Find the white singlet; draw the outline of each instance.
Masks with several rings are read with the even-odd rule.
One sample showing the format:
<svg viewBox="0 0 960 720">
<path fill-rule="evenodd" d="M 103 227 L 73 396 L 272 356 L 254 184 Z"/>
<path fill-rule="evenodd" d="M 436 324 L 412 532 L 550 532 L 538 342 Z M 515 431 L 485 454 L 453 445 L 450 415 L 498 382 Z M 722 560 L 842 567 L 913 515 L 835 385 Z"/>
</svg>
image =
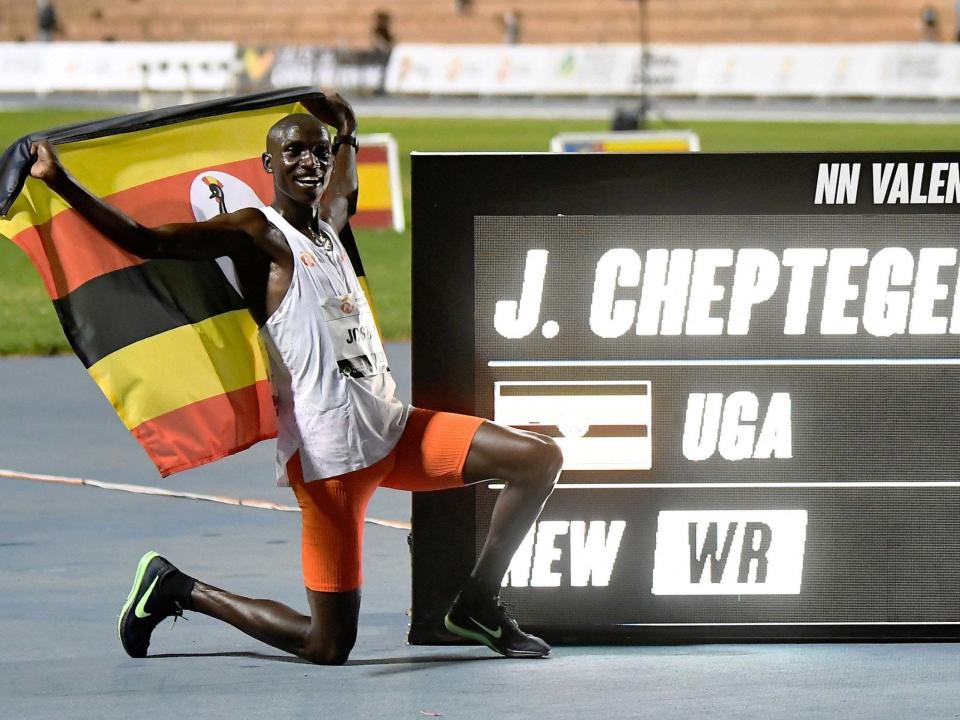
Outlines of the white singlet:
<svg viewBox="0 0 960 720">
<path fill-rule="evenodd" d="M 386 456 L 400 439 L 410 408 L 395 397 L 395 384 L 388 367 L 383 345 L 366 299 L 348 257 L 334 229 L 322 220 L 318 224 L 324 243 L 313 243 L 269 206 L 262 209 L 268 221 L 283 233 L 294 257 L 291 284 L 280 304 L 260 330 L 269 358 L 278 411 L 277 484 L 288 485 L 286 463 L 299 450 L 305 481 L 324 479 L 368 467 Z"/>
</svg>

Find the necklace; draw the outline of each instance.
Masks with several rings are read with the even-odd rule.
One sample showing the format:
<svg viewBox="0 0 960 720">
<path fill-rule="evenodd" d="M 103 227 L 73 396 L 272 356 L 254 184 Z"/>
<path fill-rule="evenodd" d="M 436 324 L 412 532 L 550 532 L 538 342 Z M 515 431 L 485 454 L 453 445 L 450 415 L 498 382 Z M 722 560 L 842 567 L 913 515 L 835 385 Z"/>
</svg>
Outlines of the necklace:
<svg viewBox="0 0 960 720">
<path fill-rule="evenodd" d="M 324 250 L 330 253 L 333 249 L 333 240 L 324 234 L 319 233 L 311 227 L 307 226 L 307 234 L 312 243 Z"/>
</svg>

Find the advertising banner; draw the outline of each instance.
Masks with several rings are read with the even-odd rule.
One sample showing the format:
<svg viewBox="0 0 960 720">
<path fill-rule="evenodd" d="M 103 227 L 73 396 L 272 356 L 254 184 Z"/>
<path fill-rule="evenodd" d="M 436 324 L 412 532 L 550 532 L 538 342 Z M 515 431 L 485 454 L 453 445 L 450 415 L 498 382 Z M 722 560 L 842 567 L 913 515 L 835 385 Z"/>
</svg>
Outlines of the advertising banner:
<svg viewBox="0 0 960 720">
<path fill-rule="evenodd" d="M 403 94 L 636 95 L 644 91 L 654 96 L 850 98 L 960 98 L 960 47 L 944 44 L 894 43 L 822 44 L 727 44 L 709 45 L 655 44 L 647 47 L 645 70 L 640 45 L 598 45 L 540 46 L 399 44 L 394 50 L 387 70 L 386 87 L 390 92 Z"/>
<path fill-rule="evenodd" d="M 244 46 L 239 49 L 239 63 L 241 70 L 239 85 L 242 90 L 249 91 L 264 90 L 301 85 L 336 88 L 342 93 L 373 94 L 383 92 L 385 72 L 388 56 L 382 52 L 340 49 L 328 47 L 298 45 L 300 46 Z"/>
<path fill-rule="evenodd" d="M 638 44 L 531 45 L 455 45 L 400 43 L 389 53 L 314 46 L 246 46 L 215 42 L 167 43 L 58 42 L 54 43 L 0 43 L 0 93 L 48 94 L 58 92 L 167 92 L 227 94 L 300 86 L 333 87 L 351 94 L 629 96 L 640 95 L 698 97 L 892 98 L 960 99 L 960 46 L 941 43 L 783 44 L 653 44 L 643 52 Z"/>
<path fill-rule="evenodd" d="M 0 92 L 42 94 L 56 92 L 129 92 L 151 91 L 228 93 L 235 85 L 237 74 L 236 47 L 234 43 L 209 42 L 159 43 L 58 42 L 54 43 L 0 43 Z"/>
</svg>

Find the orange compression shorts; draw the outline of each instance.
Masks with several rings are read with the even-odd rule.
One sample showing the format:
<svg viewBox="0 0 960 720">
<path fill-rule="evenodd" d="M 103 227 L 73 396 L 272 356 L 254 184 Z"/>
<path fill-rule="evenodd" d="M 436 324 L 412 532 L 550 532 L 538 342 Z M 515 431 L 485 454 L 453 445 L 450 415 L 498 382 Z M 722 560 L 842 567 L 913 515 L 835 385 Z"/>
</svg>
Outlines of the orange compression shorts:
<svg viewBox="0 0 960 720">
<path fill-rule="evenodd" d="M 427 491 L 461 487 L 463 483 L 462 470 L 475 433 L 485 420 L 477 417 L 413 408 L 399 442 L 387 456 L 370 467 L 324 480 L 304 483 L 299 454 L 293 456 L 287 466 L 288 476 L 302 513 L 302 561 L 305 586 L 314 591 L 337 592 L 358 589 L 362 583 L 362 550 L 365 512 L 369 501 L 377 487 L 414 491 Z"/>
</svg>

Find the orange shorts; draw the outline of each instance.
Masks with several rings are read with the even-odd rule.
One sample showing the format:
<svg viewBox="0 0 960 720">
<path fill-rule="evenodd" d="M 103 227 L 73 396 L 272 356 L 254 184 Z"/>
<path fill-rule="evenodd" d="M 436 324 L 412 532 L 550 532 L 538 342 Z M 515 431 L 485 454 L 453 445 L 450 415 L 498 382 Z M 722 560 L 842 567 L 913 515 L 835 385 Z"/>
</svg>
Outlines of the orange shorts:
<svg viewBox="0 0 960 720">
<path fill-rule="evenodd" d="M 299 454 L 293 456 L 287 466 L 288 476 L 302 513 L 302 561 L 305 586 L 314 591 L 337 592 L 358 589 L 362 583 L 362 551 L 365 511 L 373 492 L 380 486 L 407 491 L 427 491 L 461 487 L 463 483 L 462 470 L 475 433 L 484 420 L 477 417 L 413 408 L 399 442 L 387 456 L 370 467 L 332 478 L 304 483 Z"/>
</svg>

